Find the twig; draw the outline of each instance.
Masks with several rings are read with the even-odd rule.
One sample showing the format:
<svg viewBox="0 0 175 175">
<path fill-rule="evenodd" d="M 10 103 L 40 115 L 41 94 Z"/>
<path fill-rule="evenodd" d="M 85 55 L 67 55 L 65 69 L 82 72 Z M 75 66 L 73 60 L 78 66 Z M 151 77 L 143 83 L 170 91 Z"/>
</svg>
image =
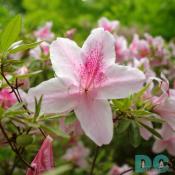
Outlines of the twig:
<svg viewBox="0 0 175 175">
<path fill-rule="evenodd" d="M 100 147 L 98 146 L 97 146 L 95 151 L 95 155 L 93 161 L 91 168 L 90 175 L 93 175 L 93 173 L 95 166 L 96 161 Z"/>
<path fill-rule="evenodd" d="M 124 175 L 124 174 L 129 172 L 133 170 L 133 168 L 131 168 L 121 173 L 120 174 L 120 175 Z"/>
<path fill-rule="evenodd" d="M 33 170 L 34 170 L 34 168 L 30 166 L 30 164 L 23 159 L 20 153 L 16 147 L 16 146 L 11 143 L 11 141 L 8 136 L 6 132 L 1 123 L 0 124 L 0 128 L 3 134 L 11 148 L 16 154 L 19 158 L 25 165 Z"/>
</svg>

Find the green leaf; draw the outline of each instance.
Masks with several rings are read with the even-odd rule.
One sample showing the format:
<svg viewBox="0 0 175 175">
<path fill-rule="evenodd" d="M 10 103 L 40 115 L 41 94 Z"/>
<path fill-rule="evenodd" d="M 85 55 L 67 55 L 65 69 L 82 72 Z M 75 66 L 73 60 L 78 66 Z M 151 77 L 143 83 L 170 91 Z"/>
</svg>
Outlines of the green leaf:
<svg viewBox="0 0 175 175">
<path fill-rule="evenodd" d="M 73 123 L 76 119 L 76 117 L 74 113 L 70 114 L 70 115 L 65 117 L 65 124 L 69 124 Z"/>
<path fill-rule="evenodd" d="M 152 122 L 159 123 L 164 123 L 165 121 L 155 117 L 151 116 L 139 116 L 141 117 L 137 118 L 139 122 L 139 119 L 143 119 L 141 118 L 148 120 Z"/>
<path fill-rule="evenodd" d="M 41 96 L 37 102 L 37 100 L 35 97 L 35 110 L 34 117 L 36 120 L 38 116 L 39 116 L 42 102 L 43 96 Z"/>
<path fill-rule="evenodd" d="M 21 27 L 22 21 L 21 16 L 18 15 L 14 17 L 7 25 L 3 31 L 0 35 L 1 35 L 0 42 L 0 52 L 4 53 L 3 54 L 7 52 L 9 47 L 10 47 L 12 43 L 16 41 L 18 37 L 20 32 L 21 32 Z"/>
<path fill-rule="evenodd" d="M 122 133 L 128 129 L 131 123 L 130 120 L 123 119 L 121 120 L 120 120 L 117 127 L 117 131 L 120 133 Z"/>
<path fill-rule="evenodd" d="M 13 49 L 13 48 L 9 50 L 9 53 L 13 54 L 19 52 L 19 51 L 23 51 L 29 49 L 35 48 L 39 43 L 42 43 L 40 42 L 33 42 L 35 43 L 24 44 L 20 45 Z"/>
<path fill-rule="evenodd" d="M 151 113 L 151 112 L 144 110 L 134 110 L 130 112 L 133 114 L 131 115 L 138 116 L 144 116 L 152 114 Z"/>
<path fill-rule="evenodd" d="M 39 71 L 35 71 L 27 74 L 21 75 L 15 75 L 16 78 L 21 78 L 21 79 L 33 76 L 38 74 L 42 72 L 42 70 L 37 70 Z"/>
<path fill-rule="evenodd" d="M 41 116 L 39 118 L 39 120 L 48 120 L 61 118 L 64 116 L 57 114 L 53 115 L 51 115 Z"/>
<path fill-rule="evenodd" d="M 43 174 L 44 175 L 61 175 L 66 174 L 64 173 L 72 169 L 72 166 L 68 164 L 66 165 L 62 165 L 57 168 L 54 169 L 50 171 Z"/>
<path fill-rule="evenodd" d="M 33 137 L 29 135 L 21 135 L 17 137 L 16 141 L 18 145 L 25 146 L 31 144 L 33 141 Z"/>
<path fill-rule="evenodd" d="M 139 128 L 136 122 L 134 121 L 131 122 L 129 133 L 128 131 L 129 135 L 130 143 L 131 143 L 134 148 L 135 146 L 135 148 L 139 146 L 141 142 L 141 138 Z"/>
<path fill-rule="evenodd" d="M 146 125 L 141 122 L 138 123 L 142 126 L 154 135 L 161 139 L 162 139 L 162 137 L 155 129 L 150 127 Z"/>
<path fill-rule="evenodd" d="M 71 137 L 70 136 L 63 132 L 58 128 L 55 128 L 44 125 L 40 125 L 41 128 L 48 131 L 49 132 L 50 132 L 60 137 L 67 138 L 67 139 Z"/>
</svg>

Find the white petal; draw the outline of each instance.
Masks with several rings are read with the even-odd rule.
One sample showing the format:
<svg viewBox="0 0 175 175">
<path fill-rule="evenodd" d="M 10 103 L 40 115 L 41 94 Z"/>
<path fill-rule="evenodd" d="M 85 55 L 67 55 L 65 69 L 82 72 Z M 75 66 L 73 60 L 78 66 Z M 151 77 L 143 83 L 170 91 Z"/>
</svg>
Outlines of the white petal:
<svg viewBox="0 0 175 175">
<path fill-rule="evenodd" d="M 36 110 L 35 109 L 34 97 L 36 97 L 38 101 L 40 97 L 43 96 L 43 98 L 41 106 L 41 112 L 46 113 L 61 113 L 69 111 L 75 106 L 77 101 L 76 98 L 78 94 L 76 91 L 76 87 L 68 80 L 64 80 L 64 81 L 60 78 L 53 78 L 51 79 L 43 82 L 39 85 L 35 87 L 30 89 L 26 98 L 26 100 L 28 103 L 28 108 L 32 111 Z"/>
<path fill-rule="evenodd" d="M 98 88 L 98 99 L 114 99 L 125 98 L 134 93 L 139 91 L 142 87 L 145 79 L 145 75 L 139 70 L 138 69 L 127 66 L 121 66 L 116 64 L 111 66 L 106 70 L 106 79 Z"/>
<path fill-rule="evenodd" d="M 83 51 L 84 57 L 84 61 L 85 63 L 88 56 L 93 57 L 94 57 L 94 53 L 95 51 L 97 58 L 100 54 L 100 56 L 103 63 L 101 64 L 105 66 L 113 64 L 115 61 L 115 53 L 114 42 L 115 44 L 114 37 L 110 33 L 101 28 L 98 28 L 93 30 L 83 45 L 82 49 Z M 93 55 L 90 54 L 93 53 Z"/>
<path fill-rule="evenodd" d="M 96 144 L 100 146 L 104 144 L 109 144 L 112 139 L 113 133 L 113 127 L 112 112 L 109 104 L 108 101 L 100 100 L 87 99 L 85 96 L 81 98 L 80 103 L 76 109 L 75 107 L 75 111 L 76 115 L 80 122 L 82 128 L 87 136 L 93 140 Z"/>
<path fill-rule="evenodd" d="M 51 44 L 50 49 L 50 55 L 53 68 L 58 77 L 67 77 L 73 80 L 78 81 L 79 81 L 79 77 L 78 73 L 81 62 L 81 50 L 75 42 L 69 39 L 61 38 L 59 38 Z"/>
</svg>

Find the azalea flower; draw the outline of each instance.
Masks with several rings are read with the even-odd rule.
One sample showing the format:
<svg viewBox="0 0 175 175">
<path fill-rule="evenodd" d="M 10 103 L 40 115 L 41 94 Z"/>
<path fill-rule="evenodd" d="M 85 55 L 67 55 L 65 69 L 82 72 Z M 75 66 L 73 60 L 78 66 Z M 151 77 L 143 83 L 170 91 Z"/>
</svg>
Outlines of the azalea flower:
<svg viewBox="0 0 175 175">
<path fill-rule="evenodd" d="M 131 56 L 133 57 L 140 58 L 147 57 L 149 55 L 150 51 L 150 47 L 147 41 L 146 40 L 142 40 L 138 38 L 140 37 L 136 34 L 135 33 L 133 40 L 130 45 L 129 50 L 130 48 Z"/>
<path fill-rule="evenodd" d="M 90 152 L 90 150 L 84 146 L 80 141 L 79 143 L 78 143 L 74 146 L 70 148 L 68 148 L 64 156 L 63 155 L 63 159 L 66 159 L 64 160 L 70 161 L 76 165 L 84 169 L 88 167 L 87 157 L 89 156 Z"/>
<path fill-rule="evenodd" d="M 174 106 L 175 100 L 175 89 L 169 89 L 169 81 L 165 78 L 167 77 L 163 77 L 164 81 L 162 81 L 161 86 L 162 92 L 163 92 L 161 96 L 159 97 L 154 97 L 153 102 L 153 103 L 155 106 L 153 110 L 154 110 L 154 112 L 158 113 L 160 117 L 161 118 L 165 121 L 171 126 L 174 131 L 175 129 L 175 110 Z"/>
<path fill-rule="evenodd" d="M 113 128 L 112 111 L 108 99 L 116 99 L 125 98 L 141 89 L 143 85 L 145 78 L 144 74 L 140 71 L 138 69 L 127 66 L 122 66 L 115 63 L 115 59 L 114 38 L 109 32 L 105 31 L 101 28 L 92 31 L 92 32 L 80 49 L 76 43 L 69 39 L 59 38 L 51 44 L 50 49 L 51 60 L 53 68 L 57 77 L 51 79 L 42 83 L 36 87 L 29 90 L 27 100 L 29 109 L 33 110 L 35 109 L 34 96 L 38 99 L 43 95 L 43 99 L 41 109 L 42 113 L 64 113 L 73 110 L 80 122 L 82 128 L 87 136 L 93 140 L 98 145 L 109 144 L 112 139 L 113 133 Z"/>
<path fill-rule="evenodd" d="M 17 100 L 16 99 L 15 95 L 12 93 L 10 93 L 10 89 L 8 88 L 4 88 L 0 90 L 0 106 L 5 109 L 7 109 L 12 106 L 12 105 L 16 103 Z"/>
<path fill-rule="evenodd" d="M 44 26 L 40 27 L 37 31 L 34 32 L 35 37 L 39 40 L 43 40 L 50 41 L 54 38 L 54 33 L 51 32 L 52 24 L 52 22 L 47 22 Z"/>
<path fill-rule="evenodd" d="M 127 42 L 126 38 L 122 36 L 117 36 L 119 37 L 116 37 L 115 45 L 116 61 L 116 62 L 120 63 L 124 61 L 129 58 L 129 51 L 127 47 Z"/>
<path fill-rule="evenodd" d="M 115 30 L 117 30 L 119 26 L 119 21 L 115 20 L 111 21 L 106 18 L 107 17 L 101 17 L 103 18 L 99 19 L 98 24 L 98 26 L 104 28 L 105 31 L 112 32 Z"/>
<path fill-rule="evenodd" d="M 161 151 L 167 150 L 169 154 L 173 155 L 174 157 L 175 153 L 175 132 L 168 124 L 164 124 L 159 132 L 161 135 L 163 139 L 162 140 L 158 139 L 154 142 L 153 146 L 152 150 L 153 148 L 153 152 L 158 153 L 163 152 Z"/>
<path fill-rule="evenodd" d="M 49 136 L 47 136 L 44 141 L 42 145 L 34 159 L 31 164 L 31 166 L 35 169 L 33 170 L 30 168 L 28 168 L 26 175 L 39 175 L 45 172 L 46 171 L 51 170 L 54 166 L 53 156 L 52 143 L 53 139 Z"/>
</svg>

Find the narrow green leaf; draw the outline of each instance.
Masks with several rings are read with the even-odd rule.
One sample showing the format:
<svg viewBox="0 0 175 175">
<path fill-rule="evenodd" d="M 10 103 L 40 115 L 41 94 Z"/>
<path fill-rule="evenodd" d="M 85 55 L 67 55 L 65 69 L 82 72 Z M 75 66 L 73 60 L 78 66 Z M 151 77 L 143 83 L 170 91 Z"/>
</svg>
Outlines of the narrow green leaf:
<svg viewBox="0 0 175 175">
<path fill-rule="evenodd" d="M 10 48 L 9 53 L 13 54 L 14 53 L 18 53 L 16 52 L 23 51 L 29 49 L 35 48 L 40 42 L 33 42 L 35 43 L 24 44 L 20 45 L 13 49 L 11 49 Z"/>
<path fill-rule="evenodd" d="M 155 129 L 150 127 L 146 125 L 141 122 L 139 122 L 142 126 L 154 135 L 161 139 L 162 139 L 162 137 Z"/>
<path fill-rule="evenodd" d="M 72 169 L 72 166 L 68 164 L 66 165 L 62 165 L 57 168 L 54 169 L 50 171 L 43 174 L 44 175 L 63 175 L 68 171 Z"/>
<path fill-rule="evenodd" d="M 65 117 L 65 124 L 69 124 L 73 123 L 76 119 L 76 117 L 74 113 L 70 114 L 70 115 Z"/>
<path fill-rule="evenodd" d="M 33 137 L 30 135 L 21 135 L 17 137 L 16 141 L 18 145 L 25 146 L 31 144 L 33 141 Z"/>
<path fill-rule="evenodd" d="M 135 116 L 144 116 L 152 114 L 151 113 L 151 112 L 144 110 L 134 110 L 130 112 Z"/>
<path fill-rule="evenodd" d="M 35 97 L 35 110 L 34 117 L 35 119 L 39 116 L 42 102 L 43 96 L 41 96 L 37 102 L 37 100 Z"/>
<path fill-rule="evenodd" d="M 139 116 L 141 117 L 137 118 L 139 122 L 139 119 L 143 119 L 141 118 L 148 120 L 152 122 L 159 123 L 164 123 L 165 121 L 155 117 L 151 116 Z"/>
<path fill-rule="evenodd" d="M 119 121 L 117 128 L 117 131 L 120 133 L 122 133 L 128 129 L 130 125 L 130 120 L 122 119 L 124 120 Z"/>
<path fill-rule="evenodd" d="M 129 133 L 128 131 L 129 135 L 130 143 L 131 143 L 134 148 L 135 146 L 135 148 L 139 146 L 141 142 L 141 138 L 139 128 L 136 122 L 135 124 L 135 121 L 132 121 L 131 123 Z"/>
<path fill-rule="evenodd" d="M 38 119 L 43 120 L 48 120 L 61 118 L 64 116 L 57 114 L 53 115 L 50 115 L 42 116 Z"/>
<path fill-rule="evenodd" d="M 0 50 L 3 54 L 7 52 L 8 48 L 12 45 L 11 44 L 16 41 L 18 37 L 20 32 L 21 32 L 21 28 L 22 20 L 20 15 L 18 15 L 14 17 L 7 25 L 1 34 L 0 43 Z"/>
<path fill-rule="evenodd" d="M 40 125 L 41 128 L 48 131 L 49 132 L 50 132 L 60 137 L 67 138 L 71 137 L 70 136 L 63 132 L 58 128 L 55 128 L 44 125 Z"/>
<path fill-rule="evenodd" d="M 33 76 L 38 74 L 42 72 L 42 70 L 37 70 L 39 71 L 35 71 L 27 74 L 21 75 L 15 75 L 16 78 L 25 78 Z"/>
</svg>

